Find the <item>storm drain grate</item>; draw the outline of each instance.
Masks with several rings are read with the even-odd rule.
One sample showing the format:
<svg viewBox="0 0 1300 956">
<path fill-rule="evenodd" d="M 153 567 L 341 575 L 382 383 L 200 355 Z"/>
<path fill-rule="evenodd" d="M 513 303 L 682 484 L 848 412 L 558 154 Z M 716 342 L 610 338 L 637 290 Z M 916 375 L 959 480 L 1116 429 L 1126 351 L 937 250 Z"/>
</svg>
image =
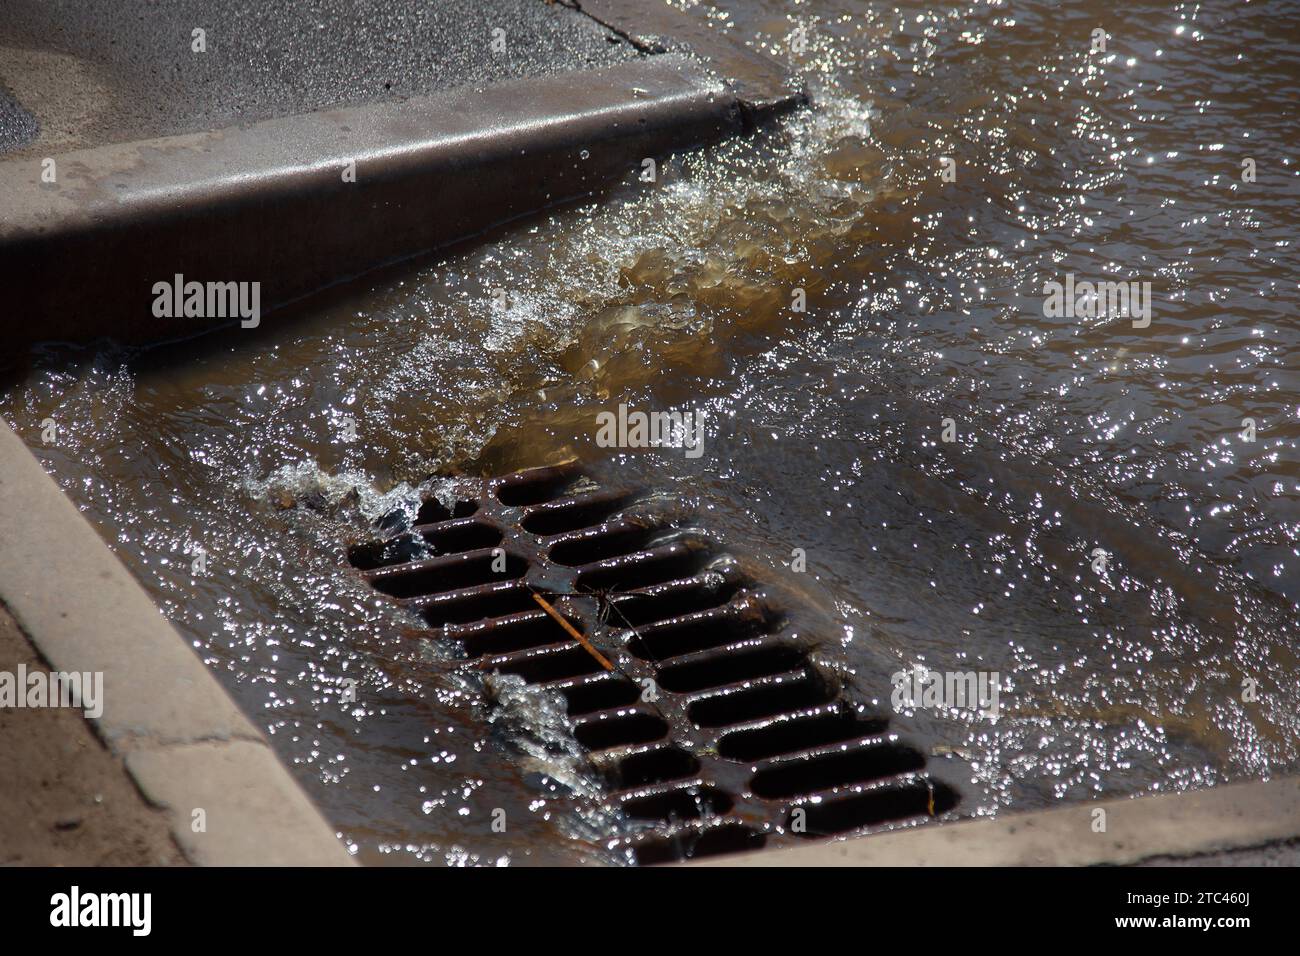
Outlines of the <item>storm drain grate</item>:
<svg viewBox="0 0 1300 956">
<path fill-rule="evenodd" d="M 960 799 L 956 789 L 926 773 L 924 753 L 891 732 L 889 718 L 853 707 L 834 675 L 816 665 L 764 588 L 718 545 L 678 517 L 627 490 L 602 488 L 575 467 L 557 465 L 484 481 L 477 500 L 426 501 L 409 533 L 349 548 L 348 558 L 371 585 L 422 616 L 434 637 L 458 642 L 467 656 L 460 666 L 513 675 L 563 693 L 574 734 L 607 784 L 607 802 L 646 827 L 624 840 L 639 863 L 656 863 L 858 833 L 882 826 L 949 815 Z M 550 616 L 534 597 L 540 595 L 614 666 L 610 671 Z"/>
</svg>

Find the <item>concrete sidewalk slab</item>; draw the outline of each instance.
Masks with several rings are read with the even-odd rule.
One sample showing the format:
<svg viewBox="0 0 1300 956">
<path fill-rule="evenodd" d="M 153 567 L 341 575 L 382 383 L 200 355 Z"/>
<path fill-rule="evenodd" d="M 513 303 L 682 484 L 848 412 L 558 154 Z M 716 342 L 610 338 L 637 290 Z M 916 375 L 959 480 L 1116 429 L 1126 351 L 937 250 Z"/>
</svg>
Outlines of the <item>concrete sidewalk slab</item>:
<svg viewBox="0 0 1300 956">
<path fill-rule="evenodd" d="M 78 708 L 0 706 L 0 866 L 58 866 L 179 865 L 186 861 L 172 835 L 168 813 L 148 803 L 128 773 L 123 760 L 106 749 Z M 5 608 L 0 603 L 0 680 L 23 673 L 49 673 L 38 653 Z"/>
<path fill-rule="evenodd" d="M 330 827 L 277 760 L 260 732 L 251 724 L 45 471 L 7 424 L 0 425 L 0 598 L 52 671 L 103 673 L 103 714 L 92 721 L 99 736 L 125 763 L 140 790 L 168 806 L 172 835 L 194 862 L 252 865 L 266 863 L 347 864 L 352 861 Z M 207 834 L 195 833 L 195 810 L 203 810 L 210 821 Z"/>
<path fill-rule="evenodd" d="M 322 839 L 320 814 L 301 788 L 287 775 L 272 751 L 261 741 L 238 740 L 227 743 L 203 742 L 128 752 L 125 764 L 147 798 L 154 804 L 165 808 L 176 818 L 192 822 L 195 807 L 203 810 L 203 829 L 197 830 L 191 825 L 177 829 L 173 835 L 188 859 L 197 864 L 212 866 L 329 866 L 351 861 L 338 841 Z"/>
</svg>

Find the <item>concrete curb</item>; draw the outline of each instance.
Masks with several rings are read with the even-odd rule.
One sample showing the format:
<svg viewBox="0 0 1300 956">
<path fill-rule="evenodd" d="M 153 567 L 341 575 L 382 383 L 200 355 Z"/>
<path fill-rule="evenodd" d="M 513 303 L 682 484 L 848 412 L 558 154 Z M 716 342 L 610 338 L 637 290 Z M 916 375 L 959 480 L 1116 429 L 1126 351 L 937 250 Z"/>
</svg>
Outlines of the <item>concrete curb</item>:
<svg viewBox="0 0 1300 956">
<path fill-rule="evenodd" d="M 110 336 L 126 342 L 185 337 L 234 319 L 233 309 L 182 318 L 155 315 L 155 285 L 182 275 L 186 283 L 258 283 L 262 312 L 344 279 L 469 237 L 509 220 L 635 177 L 643 161 L 741 132 L 753 126 L 755 111 L 691 57 L 664 53 L 611 67 L 455 91 L 393 103 L 310 113 L 229 129 L 100 147 L 53 157 L 56 182 L 45 182 L 43 159 L 0 161 L 0 255 L 15 280 L 8 290 L 11 311 L 39 318 L 9 330 L 10 343 Z M 795 104 L 796 93 L 765 93 L 764 117 L 779 103 Z"/>
<path fill-rule="evenodd" d="M 694 866 L 1048 866 L 1128 865 L 1158 857 L 1185 857 L 1260 846 L 1300 836 L 1300 776 L 1265 781 L 1230 784 L 1199 791 L 1074 804 L 1053 809 L 899 830 L 828 844 L 723 857 L 687 864 Z M 1105 833 L 1093 832 L 1096 810 L 1105 810 Z"/>
<path fill-rule="evenodd" d="M 190 862 L 207 865 L 347 865 L 353 862 L 334 832 L 279 761 L 257 728 L 246 718 L 100 538 L 7 424 L 0 423 L 0 597 L 52 670 L 104 673 L 103 715 L 92 722 L 98 735 L 124 763 L 143 795 L 169 810 L 172 834 Z M 193 832 L 193 811 L 205 811 L 206 832 Z"/>
</svg>

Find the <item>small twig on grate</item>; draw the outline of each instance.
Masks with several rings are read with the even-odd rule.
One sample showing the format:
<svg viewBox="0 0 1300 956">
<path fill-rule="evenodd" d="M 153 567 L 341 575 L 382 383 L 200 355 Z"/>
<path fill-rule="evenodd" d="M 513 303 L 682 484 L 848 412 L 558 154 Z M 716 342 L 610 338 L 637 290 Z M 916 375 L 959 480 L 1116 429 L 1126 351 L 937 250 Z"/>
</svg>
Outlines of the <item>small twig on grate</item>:
<svg viewBox="0 0 1300 956">
<path fill-rule="evenodd" d="M 539 594 L 533 591 L 533 598 L 559 625 L 599 662 L 606 671 L 615 671 L 614 665 L 599 652 L 571 623 L 556 611 L 554 607 Z"/>
</svg>

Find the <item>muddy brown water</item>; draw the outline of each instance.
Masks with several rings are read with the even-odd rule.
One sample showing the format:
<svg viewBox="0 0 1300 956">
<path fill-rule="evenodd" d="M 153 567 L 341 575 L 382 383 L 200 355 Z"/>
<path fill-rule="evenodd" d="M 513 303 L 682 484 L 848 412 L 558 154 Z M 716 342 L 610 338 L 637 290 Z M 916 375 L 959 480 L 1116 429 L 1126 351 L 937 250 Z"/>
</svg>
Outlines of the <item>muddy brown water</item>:
<svg viewBox="0 0 1300 956">
<path fill-rule="evenodd" d="M 629 824 L 598 810 L 588 776 L 544 705 L 523 699 L 505 722 L 489 723 L 478 691 L 440 677 L 437 649 L 399 638 L 402 616 L 342 568 L 342 543 L 417 496 L 437 471 L 496 472 L 575 456 L 609 475 L 682 497 L 716 536 L 777 570 L 805 550 L 804 593 L 833 617 L 820 656 L 848 676 L 860 697 L 888 705 L 894 669 L 997 670 L 1003 679 L 997 720 L 951 708 L 913 713 L 937 760 L 970 763 L 966 813 L 1208 785 L 1294 770 L 1300 760 L 1300 521 L 1296 104 L 1300 102 L 1300 8 L 1288 3 L 1002 3 L 873 5 L 825 0 L 795 6 L 753 1 L 699 9 L 722 28 L 799 65 L 817 105 L 763 133 L 665 163 L 655 184 L 630 181 L 603 200 L 552 212 L 430 260 L 376 276 L 267 321 L 261 334 L 232 329 L 185 346 L 145 350 L 45 348 L 0 403 L 2 410 L 252 716 L 364 861 L 494 865 L 620 861 L 606 845 Z M 634 410 L 704 411 L 704 452 L 598 448 L 595 416 L 622 403 Z M 1045 315 L 1043 284 L 1074 279 L 1151 282 L 1151 318 Z M 561 742 L 530 753 L 519 734 Z M 506 833 L 491 830 L 493 809 L 506 810 Z M 807 312 L 792 311 L 793 289 L 805 289 Z"/>
</svg>

